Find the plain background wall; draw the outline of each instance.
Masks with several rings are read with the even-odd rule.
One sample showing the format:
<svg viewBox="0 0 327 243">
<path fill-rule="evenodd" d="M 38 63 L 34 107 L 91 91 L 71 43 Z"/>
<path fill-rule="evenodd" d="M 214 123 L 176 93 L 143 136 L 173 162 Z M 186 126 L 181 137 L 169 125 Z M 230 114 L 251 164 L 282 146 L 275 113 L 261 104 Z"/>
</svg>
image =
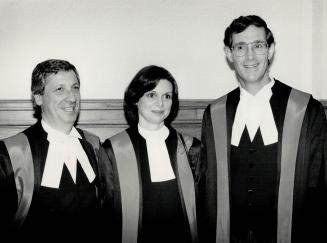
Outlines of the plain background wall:
<svg viewBox="0 0 327 243">
<path fill-rule="evenodd" d="M 181 99 L 213 99 L 238 86 L 233 71 L 228 67 L 223 50 L 223 37 L 225 29 L 235 17 L 242 15 L 257 14 L 266 20 L 275 37 L 276 43 L 276 52 L 270 75 L 288 84 L 301 90 L 313 93 L 317 99 L 327 99 L 327 81 L 323 71 L 327 69 L 327 0 L 169 0 L 12 0 L 0 0 L 0 68 L 1 80 L 0 99 L 30 99 L 30 81 L 31 73 L 36 64 L 48 58 L 67 59 L 75 65 L 80 73 L 82 85 L 82 99 L 121 99 L 126 86 L 138 70 L 146 65 L 154 64 L 163 66 L 171 72 L 178 81 Z"/>
</svg>

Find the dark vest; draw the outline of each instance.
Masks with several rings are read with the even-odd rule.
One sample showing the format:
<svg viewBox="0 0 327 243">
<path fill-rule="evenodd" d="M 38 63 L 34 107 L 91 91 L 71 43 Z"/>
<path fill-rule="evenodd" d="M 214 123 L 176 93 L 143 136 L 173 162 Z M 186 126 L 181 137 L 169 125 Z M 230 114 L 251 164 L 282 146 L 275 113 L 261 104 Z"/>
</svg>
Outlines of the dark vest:
<svg viewBox="0 0 327 243">
<path fill-rule="evenodd" d="M 32 198 L 36 201 L 32 202 L 31 207 L 21 231 L 21 236 L 34 234 L 35 228 L 46 234 L 52 235 L 55 237 L 59 237 L 63 236 L 71 238 L 78 238 L 83 239 L 84 236 L 94 236 L 97 229 L 97 223 L 99 222 L 100 204 L 97 198 L 96 178 L 91 184 L 78 162 L 77 167 L 76 185 L 73 180 L 65 164 L 64 165 L 59 188 L 59 189 L 40 186 L 37 197 Z"/>
<path fill-rule="evenodd" d="M 272 240 L 276 238 L 276 231 L 277 219 L 276 212 L 277 154 L 277 143 L 265 146 L 259 128 L 252 142 L 246 128 L 243 133 L 238 147 L 231 145 L 231 160 L 230 164 L 231 174 L 231 239 L 235 238 L 245 240 L 251 237 L 255 237 L 257 242 L 262 242 L 265 240 Z"/>
<path fill-rule="evenodd" d="M 184 215 L 180 197 L 176 178 L 171 180 L 160 182 L 151 182 L 150 172 L 148 160 L 144 159 L 142 164 L 140 162 L 142 190 L 143 203 L 142 222 L 142 230 L 138 241 L 144 243 L 150 243 L 155 242 L 160 243 L 164 243 L 168 242 L 173 243 L 187 243 L 191 242 L 191 236 L 189 228 L 189 224 L 186 216 Z"/>
</svg>

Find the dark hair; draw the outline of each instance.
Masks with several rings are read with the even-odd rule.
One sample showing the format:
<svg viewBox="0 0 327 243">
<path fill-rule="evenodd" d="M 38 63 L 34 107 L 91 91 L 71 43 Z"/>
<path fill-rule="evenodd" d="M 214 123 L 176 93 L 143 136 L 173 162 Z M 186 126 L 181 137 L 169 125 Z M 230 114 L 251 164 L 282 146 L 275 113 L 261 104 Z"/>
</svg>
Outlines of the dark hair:
<svg viewBox="0 0 327 243">
<path fill-rule="evenodd" d="M 38 94 L 42 95 L 44 91 L 45 85 L 45 78 L 52 74 L 56 74 L 60 71 L 70 71 L 72 70 L 75 74 L 78 81 L 80 83 L 79 75 L 77 70 L 76 70 L 75 66 L 68 62 L 68 61 L 56 59 L 50 59 L 37 64 L 32 73 L 32 84 L 31 82 L 32 99 L 33 105 L 35 112 L 34 116 L 39 119 L 41 115 L 41 111 L 40 108 L 35 102 L 34 95 Z"/>
<path fill-rule="evenodd" d="M 169 81 L 172 85 L 173 89 L 172 100 L 172 105 L 171 110 L 169 116 L 165 120 L 165 124 L 169 125 L 173 121 L 177 114 L 179 106 L 178 91 L 178 87 L 176 82 L 174 78 L 169 71 L 161 67 L 153 65 L 151 65 L 143 68 L 137 73 L 128 86 L 125 92 L 124 97 L 124 107 L 125 117 L 129 125 L 132 126 L 136 125 L 138 122 L 138 110 L 137 103 L 142 96 L 147 92 L 155 88 L 160 80 L 165 80 Z"/>
<path fill-rule="evenodd" d="M 227 27 L 225 31 L 224 42 L 225 46 L 232 48 L 233 43 L 232 42 L 232 38 L 233 34 L 241 33 L 242 32 L 251 25 L 253 25 L 257 27 L 262 27 L 265 29 L 266 35 L 266 40 L 269 48 L 272 43 L 274 43 L 274 39 L 273 35 L 271 31 L 267 26 L 266 22 L 260 17 L 255 15 L 249 15 L 247 16 L 241 16 L 233 20 L 231 24 Z"/>
</svg>

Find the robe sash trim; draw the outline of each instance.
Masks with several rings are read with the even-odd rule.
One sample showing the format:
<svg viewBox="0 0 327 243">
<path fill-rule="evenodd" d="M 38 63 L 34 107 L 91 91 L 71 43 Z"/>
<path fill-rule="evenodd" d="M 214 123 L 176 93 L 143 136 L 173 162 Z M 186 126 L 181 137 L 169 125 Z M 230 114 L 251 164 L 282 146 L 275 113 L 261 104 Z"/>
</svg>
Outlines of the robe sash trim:
<svg viewBox="0 0 327 243">
<path fill-rule="evenodd" d="M 116 160 L 121 193 L 122 213 L 122 243 L 137 243 L 140 214 L 140 194 L 141 192 L 139 174 L 135 152 L 129 136 L 126 131 L 124 131 L 110 138 L 110 139 Z M 192 172 L 189 166 L 187 157 L 184 146 L 179 137 L 178 141 L 177 156 L 177 177 L 179 180 L 178 184 L 180 188 L 185 207 L 188 220 L 190 225 L 192 240 L 193 243 L 197 242 L 198 238 L 197 231 L 196 215 L 195 192 L 194 183 Z"/>
<path fill-rule="evenodd" d="M 18 198 L 18 203 L 16 213 L 13 220 L 12 225 L 15 228 L 20 228 L 24 221 L 26 217 L 29 210 L 32 199 L 34 188 L 34 168 L 30 146 L 27 138 L 25 134 L 21 133 L 3 140 L 7 148 L 13 169 L 16 187 Z"/>
<path fill-rule="evenodd" d="M 180 136 L 178 136 L 177 155 L 177 175 L 179 179 L 180 191 L 182 192 L 183 200 L 185 206 L 187 217 L 189 222 L 192 241 L 194 243 L 198 242 L 196 210 L 195 193 L 194 182 L 192 171 L 189 165 L 187 156 L 187 152 L 190 148 L 192 144 L 193 138 L 187 135 L 183 135 L 184 144 Z"/>
<path fill-rule="evenodd" d="M 211 105 L 211 117 L 213 126 L 215 149 L 216 153 L 217 169 L 217 211 L 216 234 L 216 243 L 229 243 L 230 237 L 230 211 L 229 188 L 229 171 L 228 166 L 227 125 L 226 104 L 227 98 L 227 94 L 217 100 L 214 104 Z"/>
<path fill-rule="evenodd" d="M 78 130 L 82 132 L 85 138 L 92 146 L 96 156 L 97 161 L 98 159 L 98 157 L 100 145 L 100 141 L 98 137 L 91 133 L 85 130 Z"/>
<path fill-rule="evenodd" d="M 133 146 L 128 134 L 125 131 L 114 136 L 110 139 L 112 146 L 116 159 L 121 191 L 122 217 L 122 243 L 137 243 L 138 236 L 138 232 L 140 208 L 140 182 L 138 174 L 138 169 L 136 157 Z"/>
<path fill-rule="evenodd" d="M 277 224 L 277 243 L 291 243 L 292 223 L 293 199 L 296 160 L 300 135 L 303 121 L 310 95 L 295 89 L 292 89 L 289 97 L 286 111 L 282 137 L 281 164 L 280 178 L 278 195 Z M 217 212 L 216 243 L 230 243 L 230 214 L 229 181 L 229 172 L 227 136 L 227 121 L 226 108 L 227 94 L 217 100 L 211 106 L 211 116 L 213 127 L 217 166 Z"/>
<path fill-rule="evenodd" d="M 35 179 L 34 164 L 31 150 L 30 145 L 28 139 L 24 133 L 18 133 L 18 134 L 3 140 L 7 148 L 13 169 L 14 174 L 15 182 L 18 197 L 18 203 L 16 213 L 13 220 L 12 225 L 13 228 L 18 229 L 22 226 L 28 213 L 31 203 L 34 191 L 35 185 Z M 94 150 L 96 153 L 100 145 L 99 140 L 98 141 L 96 136 L 86 132 L 85 136 L 86 140 L 90 142 L 93 146 Z"/>
<path fill-rule="evenodd" d="M 277 228 L 277 243 L 291 243 L 292 223 L 293 197 L 296 162 L 299 140 L 303 121 L 310 95 L 295 89 L 292 89 L 288 102 L 285 117 L 282 138 L 281 163 L 278 197 Z"/>
</svg>

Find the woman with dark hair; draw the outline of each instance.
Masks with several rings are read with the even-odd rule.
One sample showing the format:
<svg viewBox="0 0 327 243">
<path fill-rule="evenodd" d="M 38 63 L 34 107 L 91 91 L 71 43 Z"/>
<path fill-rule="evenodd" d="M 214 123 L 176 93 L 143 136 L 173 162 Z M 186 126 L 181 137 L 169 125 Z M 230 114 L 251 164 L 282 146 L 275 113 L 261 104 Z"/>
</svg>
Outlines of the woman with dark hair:
<svg viewBox="0 0 327 243">
<path fill-rule="evenodd" d="M 130 127 L 126 130 L 106 140 L 103 145 L 105 159 L 109 159 L 114 171 L 114 184 L 113 193 L 114 217 L 115 225 L 120 228 L 116 230 L 119 242 L 131 243 L 176 242 L 181 243 L 198 242 L 195 198 L 197 172 L 200 147 L 200 140 L 177 132 L 170 124 L 177 114 L 178 108 L 178 90 L 176 82 L 172 75 L 164 68 L 156 66 L 147 66 L 139 71 L 126 89 L 124 99 L 124 107 L 125 115 Z"/>
</svg>

